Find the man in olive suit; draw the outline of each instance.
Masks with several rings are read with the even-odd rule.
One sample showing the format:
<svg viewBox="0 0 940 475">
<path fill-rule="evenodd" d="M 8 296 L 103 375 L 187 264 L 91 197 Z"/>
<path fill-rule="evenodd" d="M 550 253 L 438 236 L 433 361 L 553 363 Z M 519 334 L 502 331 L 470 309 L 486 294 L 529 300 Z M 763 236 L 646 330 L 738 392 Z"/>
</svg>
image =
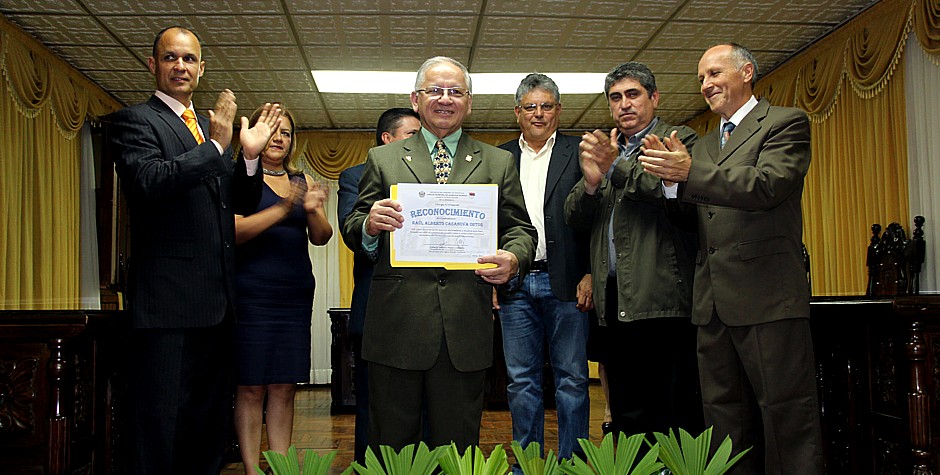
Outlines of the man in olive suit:
<svg viewBox="0 0 940 475">
<path fill-rule="evenodd" d="M 428 411 L 429 445 L 436 446 L 454 442 L 461 449 L 479 442 L 485 369 L 492 365 L 493 339 L 492 298 L 494 285 L 514 285 L 525 276 L 533 258 L 537 236 L 528 219 L 516 165 L 510 153 L 474 140 L 462 131 L 462 123 L 471 110 L 471 81 L 466 67 L 451 58 L 437 57 L 427 60 L 419 69 L 411 102 L 423 125 L 414 137 L 370 150 L 361 181 L 359 198 L 343 229 L 345 242 L 354 244 L 354 251 L 373 255 L 375 267 L 366 314 L 362 348 L 363 358 L 369 362 L 370 412 L 369 445 L 375 450 L 382 444 L 398 449 L 422 440 L 421 403 L 426 398 Z M 391 267 L 389 243 L 390 234 L 401 227 L 404 210 L 399 202 L 389 197 L 390 186 L 401 183 L 446 184 L 498 184 L 499 190 L 497 224 L 499 249 L 496 254 L 479 257 L 478 262 L 496 266 L 477 270 L 447 270 L 442 267 Z"/>
<path fill-rule="evenodd" d="M 645 155 L 640 157 L 647 171 L 665 180 L 666 195 L 697 206 L 699 245 L 693 294 L 693 321 L 698 327 L 698 357 L 706 425 L 715 425 L 714 444 L 729 434 L 737 450 L 753 447 L 736 469 L 735 474 L 823 474 L 822 447 L 810 322 L 809 294 L 802 254 L 802 221 L 801 202 L 804 178 L 811 162 L 810 125 L 806 114 L 799 109 L 771 106 L 765 98 L 759 101 L 753 96 L 753 85 L 758 76 L 757 64 L 750 52 L 738 44 L 722 44 L 706 50 L 698 65 L 702 93 L 713 112 L 721 116 L 720 128 L 696 143 L 690 156 L 685 146 L 672 139 L 647 141 Z"/>
</svg>

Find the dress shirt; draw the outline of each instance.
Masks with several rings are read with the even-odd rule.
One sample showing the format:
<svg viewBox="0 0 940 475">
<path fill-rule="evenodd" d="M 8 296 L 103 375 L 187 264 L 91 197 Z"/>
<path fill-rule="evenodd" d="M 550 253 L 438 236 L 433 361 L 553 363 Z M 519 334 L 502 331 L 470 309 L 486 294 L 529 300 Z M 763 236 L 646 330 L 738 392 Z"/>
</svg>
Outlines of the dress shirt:
<svg viewBox="0 0 940 475">
<path fill-rule="evenodd" d="M 188 109 L 193 111 L 194 117 L 196 116 L 194 104 L 191 100 L 189 108 L 174 98 L 161 91 L 157 90 L 154 95 L 163 101 L 176 115 L 185 125 L 185 119 L 181 118 L 184 111 Z M 246 158 L 245 162 L 246 166 L 246 171 L 248 176 L 254 176 L 258 169 L 260 156 L 250 160 Z M 209 139 L 215 146 L 220 155 L 224 155 L 224 150 L 219 143 L 214 139 Z M 209 137 L 199 124 L 198 118 L 196 124 L 202 137 Z"/>
<path fill-rule="evenodd" d="M 720 121 L 718 129 L 719 131 L 723 130 L 725 123 L 730 122 L 736 126 L 745 118 L 758 103 L 758 100 L 752 95 L 748 101 L 743 105 L 727 120 L 723 118 Z M 663 187 L 664 197 L 668 199 L 674 199 L 678 197 L 678 183 L 675 183 L 670 186 L 662 185 Z"/>
<path fill-rule="evenodd" d="M 531 222 L 538 232 L 538 243 L 535 257 L 536 261 L 547 260 L 547 249 L 544 220 L 544 211 L 545 189 L 550 160 L 556 137 L 557 130 L 549 138 L 539 151 L 535 151 L 526 141 L 524 136 L 520 135 L 519 144 L 521 152 L 520 161 L 520 176 L 525 203 Z"/>
<path fill-rule="evenodd" d="M 433 161 L 433 156 L 437 154 L 436 144 L 438 140 L 443 140 L 444 144 L 452 161 L 455 160 L 454 153 L 457 147 L 459 140 L 462 135 L 462 129 L 459 129 L 453 133 L 441 139 L 437 137 L 422 126 L 421 133 L 428 147 L 428 159 Z M 379 235 L 373 236 L 369 235 L 366 231 L 366 226 L 369 219 L 363 220 L 362 231 L 362 235 L 363 249 L 369 254 L 372 259 L 376 258 L 377 254 Z"/>
</svg>

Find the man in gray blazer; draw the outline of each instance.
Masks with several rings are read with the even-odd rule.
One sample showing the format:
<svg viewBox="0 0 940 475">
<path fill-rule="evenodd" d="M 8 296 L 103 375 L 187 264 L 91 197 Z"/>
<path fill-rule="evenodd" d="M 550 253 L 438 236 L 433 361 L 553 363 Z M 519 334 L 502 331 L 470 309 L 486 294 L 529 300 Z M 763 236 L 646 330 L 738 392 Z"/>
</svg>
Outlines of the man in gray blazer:
<svg viewBox="0 0 940 475">
<path fill-rule="evenodd" d="M 695 433 L 702 426 L 694 350 L 695 327 L 691 323 L 691 296 L 695 235 L 674 225 L 666 211 L 659 179 L 644 172 L 636 158 L 640 152 L 640 141 L 650 134 L 672 134 L 691 146 L 697 137 L 689 127 L 672 126 L 655 115 L 660 97 L 652 71 L 642 63 L 628 62 L 614 68 L 605 78 L 605 93 L 616 129 L 583 134 L 580 146 L 582 177 L 566 199 L 566 221 L 576 229 L 589 231 L 595 306 L 599 320 L 597 335 L 592 335 L 592 350 L 606 367 L 613 429 L 627 434 L 661 432 L 680 427 Z"/>
<path fill-rule="evenodd" d="M 734 473 L 759 474 L 822 474 L 823 466 L 813 348 L 809 320 L 809 293 L 801 250 L 802 234 L 801 200 L 804 178 L 811 162 L 810 125 L 806 114 L 799 109 L 770 106 L 766 99 L 758 101 L 751 92 L 758 75 L 757 64 L 750 52 L 738 44 L 722 44 L 706 50 L 697 67 L 703 96 L 713 111 L 721 117 L 720 128 L 699 141 L 690 153 L 672 137 L 645 142 L 647 150 L 641 158 L 647 171 L 678 187 L 667 187 L 667 197 L 676 192 L 682 201 L 697 205 L 699 245 L 695 277 L 693 322 L 698 325 L 698 354 L 706 423 L 715 426 L 714 444 L 729 434 L 738 450 L 753 447 Z"/>
<path fill-rule="evenodd" d="M 557 132 L 562 107 L 558 88 L 554 81 L 544 74 L 531 73 L 522 80 L 516 91 L 514 112 L 522 131 L 520 137 L 500 145 L 502 149 L 510 151 L 516 159 L 528 213 L 538 232 L 538 244 L 534 263 L 519 292 L 499 296 L 499 313 L 508 379 L 508 401 L 512 419 L 513 438 L 526 448 L 532 441 L 544 446 L 543 354 L 546 341 L 554 379 L 555 399 L 558 416 L 558 458 L 570 459 L 573 451 L 581 452 L 577 439 L 589 437 L 589 417 L 588 370 L 586 348 L 589 324 L 587 310 L 592 309 L 587 231 L 578 233 L 564 223 L 564 200 L 581 175 L 578 159 L 578 138 Z"/>
<path fill-rule="evenodd" d="M 492 309 L 492 286 L 518 282 L 528 271 L 535 251 L 536 232 L 528 220 L 518 174 L 510 153 L 474 140 L 462 131 L 463 119 L 470 113 L 472 100 L 470 76 L 465 66 L 451 58 L 437 57 L 427 60 L 419 69 L 411 102 L 421 121 L 421 132 L 408 139 L 371 149 L 361 178 L 359 198 L 343 229 L 344 241 L 355 246 L 354 252 L 367 252 L 376 259 L 366 314 L 362 348 L 363 358 L 369 362 L 370 416 L 369 444 L 375 452 L 381 444 L 398 449 L 421 440 L 421 403 L 427 399 L 429 445 L 438 446 L 455 442 L 460 449 L 479 443 L 485 369 L 492 364 L 493 332 Z M 421 183 L 436 187 L 443 182 L 450 184 L 497 184 L 499 188 L 497 224 L 499 248 L 496 254 L 478 257 L 478 262 L 492 264 L 496 267 L 474 270 L 447 270 L 442 267 L 391 267 L 389 234 L 400 228 L 406 211 L 398 201 L 390 198 L 390 186 L 401 183 Z"/>
<path fill-rule="evenodd" d="M 209 118 L 195 114 L 192 96 L 205 69 L 197 36 L 186 28 L 170 27 L 157 34 L 148 66 L 156 81 L 157 91 L 146 103 L 128 107 L 112 115 L 111 147 L 115 155 L 115 166 L 128 204 L 131 232 L 127 307 L 134 330 L 131 342 L 132 474 L 173 473 L 218 474 L 222 463 L 227 415 L 231 410 L 229 371 L 234 298 L 234 212 L 246 214 L 258 204 L 262 184 L 257 159 L 279 122 L 279 109 L 269 104 L 253 128 L 243 116 L 240 138 L 249 166 L 242 160 L 234 163 L 230 146 L 236 109 L 235 96 L 228 88 L 221 93 Z"/>
</svg>

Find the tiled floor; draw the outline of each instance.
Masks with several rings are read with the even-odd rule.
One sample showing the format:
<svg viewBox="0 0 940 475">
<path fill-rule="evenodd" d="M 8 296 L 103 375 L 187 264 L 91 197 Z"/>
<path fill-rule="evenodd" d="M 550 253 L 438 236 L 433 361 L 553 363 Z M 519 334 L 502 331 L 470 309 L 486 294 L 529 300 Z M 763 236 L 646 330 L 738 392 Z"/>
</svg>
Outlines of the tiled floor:
<svg viewBox="0 0 940 475">
<path fill-rule="evenodd" d="M 329 387 L 309 387 L 298 390 L 295 400 L 295 421 L 293 433 L 293 443 L 299 452 L 309 448 L 322 455 L 337 450 L 337 456 L 332 466 L 331 474 L 339 474 L 348 467 L 353 458 L 354 436 L 354 416 L 350 414 L 330 415 L 331 397 Z M 502 444 L 507 453 L 512 457 L 509 445 L 511 438 L 511 419 L 508 410 L 488 410 L 484 412 L 480 437 L 481 446 L 487 454 L 498 444 Z M 590 438 L 595 444 L 599 443 L 602 437 L 600 425 L 603 418 L 604 406 L 603 394 L 599 385 L 593 382 L 590 389 L 591 403 L 590 428 Z M 547 410 L 546 414 L 545 433 L 546 447 L 557 451 L 557 418 L 554 410 Z M 236 475 L 244 473 L 242 463 L 233 463 L 226 466 L 222 475 Z"/>
</svg>

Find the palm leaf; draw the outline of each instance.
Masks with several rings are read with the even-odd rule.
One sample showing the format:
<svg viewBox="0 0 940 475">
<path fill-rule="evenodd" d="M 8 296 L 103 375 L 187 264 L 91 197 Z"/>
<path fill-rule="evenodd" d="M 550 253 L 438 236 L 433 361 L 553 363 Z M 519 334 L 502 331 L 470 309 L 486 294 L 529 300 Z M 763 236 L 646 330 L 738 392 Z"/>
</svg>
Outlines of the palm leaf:
<svg viewBox="0 0 940 475">
<path fill-rule="evenodd" d="M 683 429 L 679 429 L 679 438 L 670 428 L 668 436 L 662 433 L 654 433 L 655 438 L 661 446 L 660 459 L 665 466 L 675 475 L 721 475 L 728 471 L 750 448 L 743 451 L 729 461 L 728 458 L 732 449 L 731 438 L 727 436 L 709 462 L 709 455 L 713 428 L 709 427 L 697 437 L 693 437 Z"/>
<path fill-rule="evenodd" d="M 508 465 L 506 453 L 501 445 L 496 446 L 487 460 L 482 451 L 479 447 L 469 447 L 461 457 L 454 443 L 449 446 L 442 447 L 438 461 L 444 474 L 453 475 L 505 475 L 508 470 Z"/>
<path fill-rule="evenodd" d="M 393 448 L 387 446 L 379 446 L 382 457 L 381 463 L 371 449 L 367 447 L 366 456 L 366 465 L 363 466 L 356 462 L 352 462 L 351 466 L 343 474 L 348 474 L 354 471 L 360 475 L 431 475 L 439 466 L 438 461 L 440 450 L 446 447 L 441 447 L 431 450 L 421 441 L 416 450 L 414 444 L 406 446 L 397 454 Z"/>
<path fill-rule="evenodd" d="M 599 447 L 593 445 L 588 439 L 579 439 L 579 443 L 588 461 L 586 461 L 575 455 L 570 464 L 563 464 L 558 467 L 562 472 L 571 475 L 649 475 L 662 469 L 664 465 L 657 460 L 660 454 L 659 444 L 650 445 L 643 434 L 637 434 L 627 437 L 624 433 L 619 433 L 615 450 L 612 434 L 608 434 L 603 438 Z M 648 452 L 634 465 L 640 448 L 643 443 L 650 447 Z"/>
</svg>

